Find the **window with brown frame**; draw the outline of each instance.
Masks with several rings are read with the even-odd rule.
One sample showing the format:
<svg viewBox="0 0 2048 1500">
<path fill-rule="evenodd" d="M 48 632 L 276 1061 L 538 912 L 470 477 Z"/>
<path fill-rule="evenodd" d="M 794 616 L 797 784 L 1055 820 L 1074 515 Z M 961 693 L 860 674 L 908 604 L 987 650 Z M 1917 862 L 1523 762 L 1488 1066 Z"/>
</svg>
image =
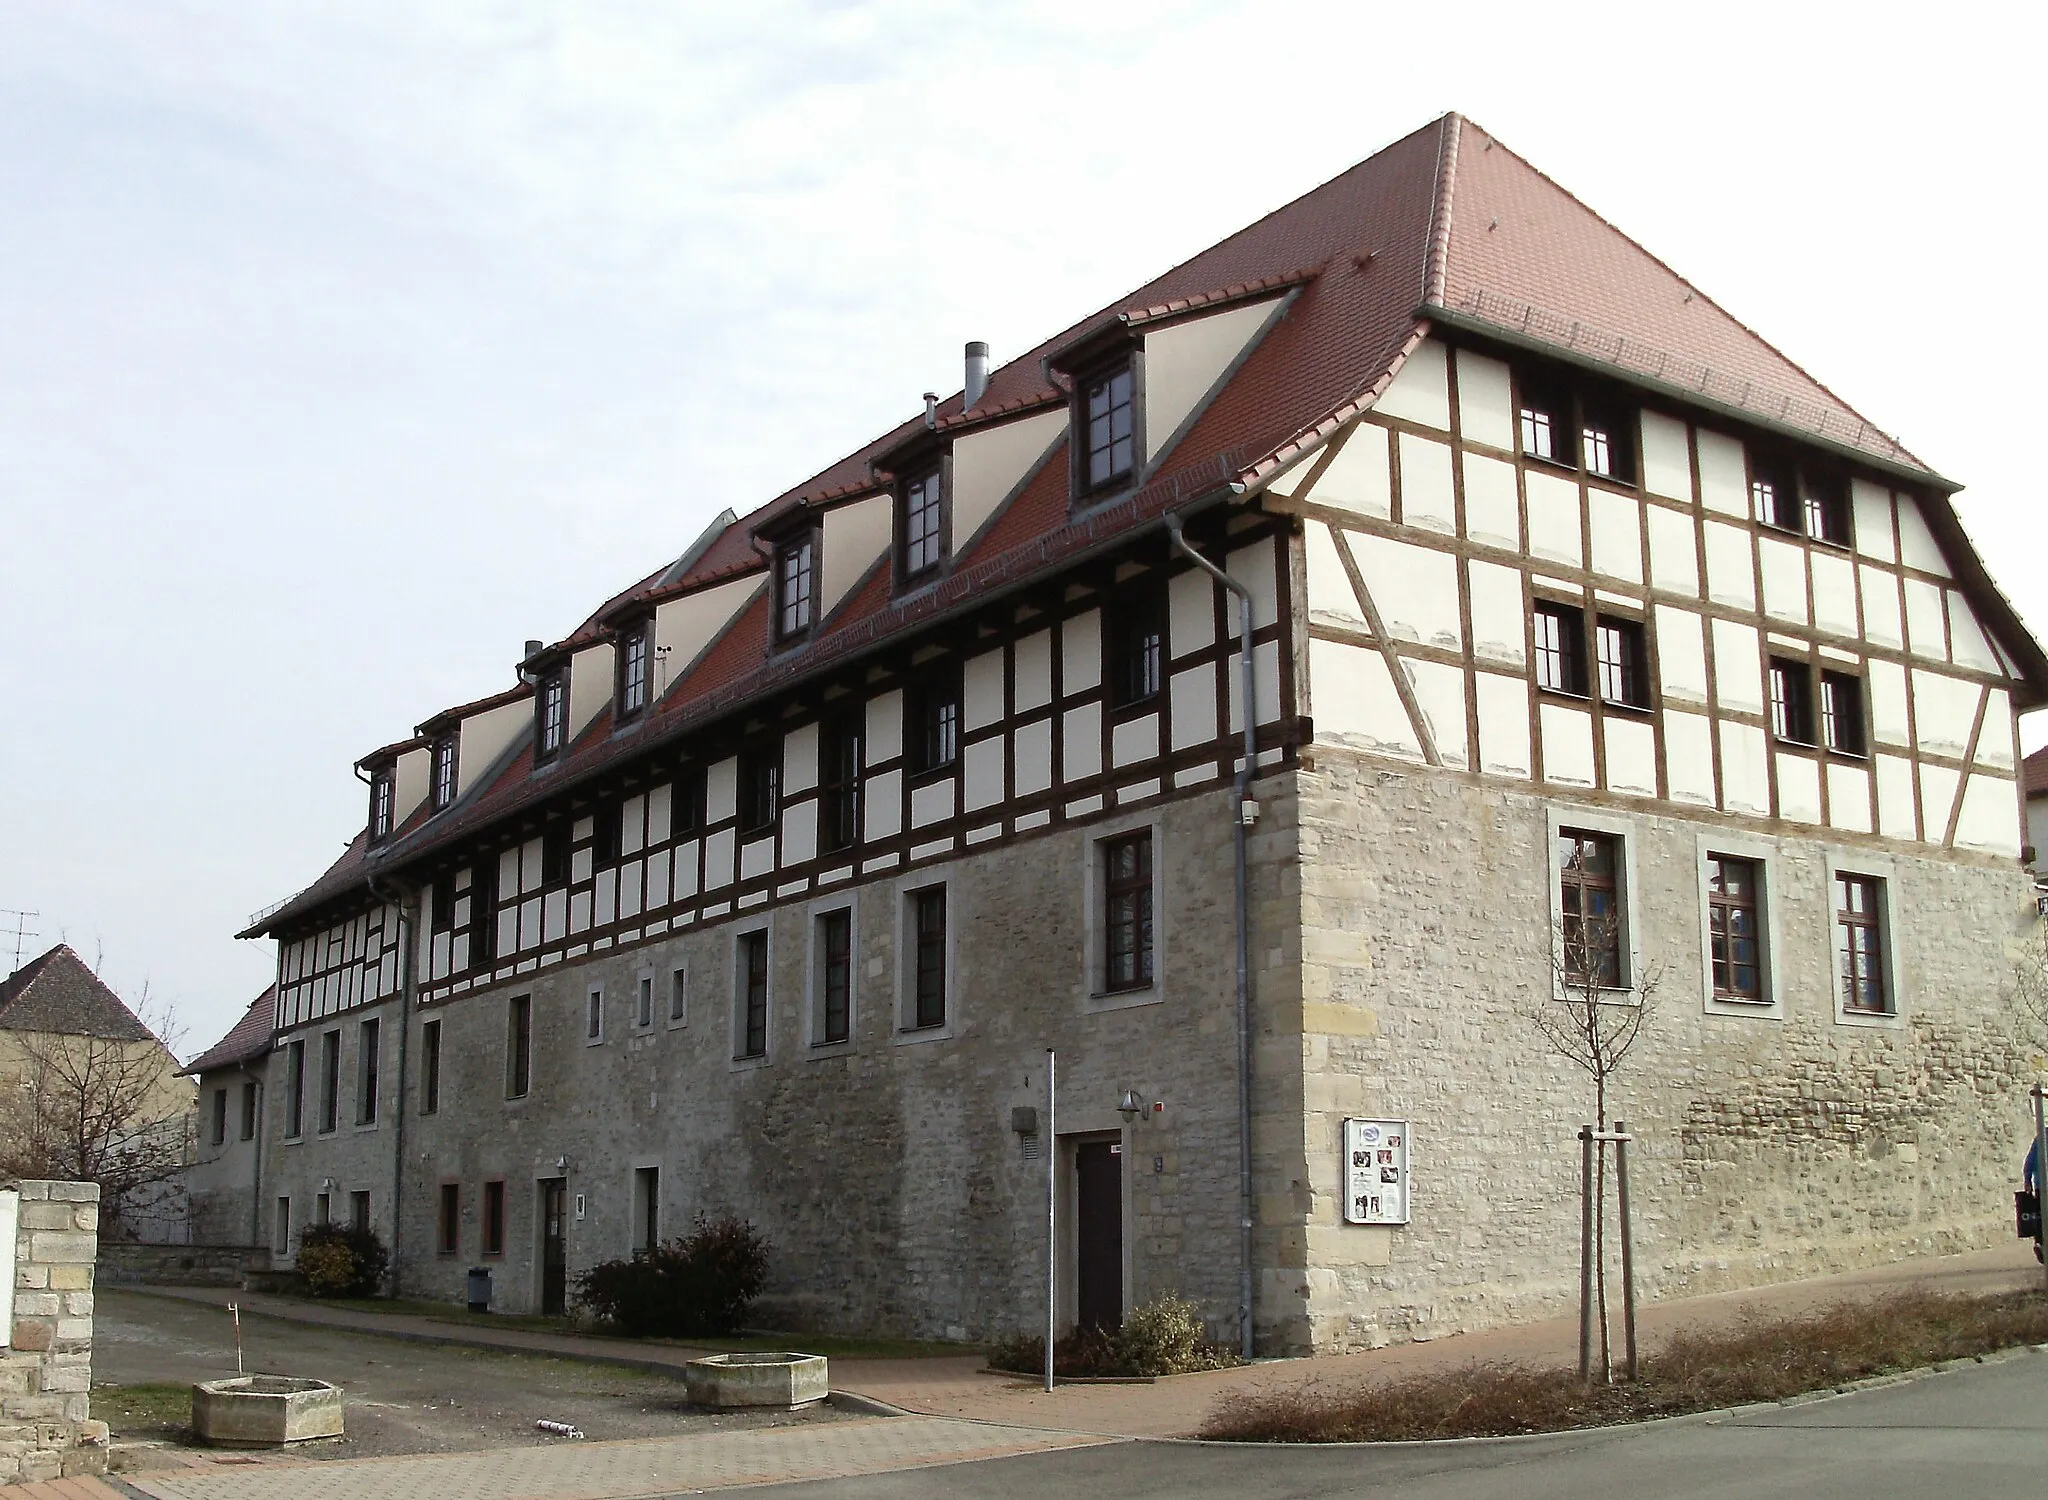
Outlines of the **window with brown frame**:
<svg viewBox="0 0 2048 1500">
<path fill-rule="evenodd" d="M 1861 679 L 1852 674 L 1825 670 L 1820 673 L 1820 698 L 1823 742 L 1828 750 L 1841 755 L 1862 757 L 1866 752 L 1863 705 L 1863 685 Z"/>
<path fill-rule="evenodd" d="M 442 1021 L 436 1017 L 423 1023 L 422 1036 L 421 1114 L 433 1114 L 439 1111 L 441 1083 L 441 1067 Z"/>
<path fill-rule="evenodd" d="M 543 826 L 541 837 L 541 877 L 543 885 L 556 885 L 567 881 L 570 875 L 572 826 L 566 817 L 556 816 Z"/>
<path fill-rule="evenodd" d="M 1107 635 L 1110 654 L 1109 687 L 1112 708 L 1124 708 L 1156 698 L 1161 689 L 1166 633 L 1166 604 L 1163 587 L 1156 580 L 1146 579 L 1128 585 L 1111 601 Z"/>
<path fill-rule="evenodd" d="M 1622 869 L 1620 840 L 1612 835 L 1561 827 L 1556 838 L 1559 868 L 1562 965 L 1567 981 L 1583 984 L 1590 979 L 1601 988 L 1620 988 L 1624 982 L 1623 947 Z"/>
<path fill-rule="evenodd" d="M 1580 608 L 1539 600 L 1534 606 L 1532 615 L 1537 683 L 1541 689 L 1582 697 L 1587 695 L 1584 611 Z"/>
<path fill-rule="evenodd" d="M 241 1090 L 241 1106 L 240 1139 L 247 1142 L 254 1139 L 257 1128 L 260 1098 L 259 1084 L 254 1079 L 243 1083 Z"/>
<path fill-rule="evenodd" d="M 1542 377 L 1518 372 L 1517 430 L 1521 451 L 1526 456 L 1568 467 L 1576 467 L 1577 455 L 1571 434 L 1571 400 L 1568 392 Z"/>
<path fill-rule="evenodd" d="M 1884 948 L 1882 882 L 1872 877 L 1841 872 L 1836 875 L 1836 951 L 1841 1001 L 1845 1010 L 1871 1014 L 1891 1014 L 1892 1007 L 1884 970 Z"/>
<path fill-rule="evenodd" d="M 1601 699 L 1608 704 L 1643 709 L 1650 708 L 1649 671 L 1644 626 L 1639 622 L 1607 616 L 1597 616 L 1595 630 Z"/>
<path fill-rule="evenodd" d="M 499 875 L 499 861 L 495 855 L 487 855 L 474 867 L 470 892 L 469 963 L 472 968 L 484 966 L 494 961 L 497 935 L 497 895 Z"/>
<path fill-rule="evenodd" d="M 302 1039 L 290 1041 L 287 1050 L 286 1085 L 287 1089 L 285 1134 L 287 1138 L 300 1138 L 304 1133 L 306 1086 L 306 1042 Z"/>
<path fill-rule="evenodd" d="M 1811 746 L 1815 744 L 1812 669 L 1807 662 L 1772 657 L 1769 667 L 1769 679 L 1773 733 L 1778 740 L 1795 745 Z"/>
<path fill-rule="evenodd" d="M 946 553 L 945 518 L 942 469 L 934 467 L 907 480 L 900 490 L 898 563 L 899 577 L 904 581 L 918 579 L 938 568 Z"/>
<path fill-rule="evenodd" d="M 434 809 L 438 811 L 449 807 L 455 800 L 458 785 L 457 770 L 458 739 L 450 733 L 435 740 L 432 751 L 432 795 Z"/>
<path fill-rule="evenodd" d="M 774 743 L 752 746 L 738 758 L 739 827 L 742 833 L 753 833 L 769 828 L 776 822 L 779 806 L 780 755 L 781 745 L 778 738 Z"/>
<path fill-rule="evenodd" d="M 946 1019 L 947 895 L 945 886 L 936 886 L 910 893 L 914 951 L 912 976 L 913 990 L 912 1026 L 918 1030 L 944 1026 Z"/>
<path fill-rule="evenodd" d="M 1760 913 L 1762 866 L 1757 861 L 1712 854 L 1707 859 L 1707 900 L 1712 992 L 1716 999 L 1750 1002 L 1764 1001 L 1761 958 Z"/>
<path fill-rule="evenodd" d="M 679 838 L 699 831 L 705 821 L 707 770 L 701 763 L 683 767 L 677 774 L 671 791 L 671 818 L 672 836 Z"/>
<path fill-rule="evenodd" d="M 623 812 L 622 804 L 615 802 L 599 802 L 592 808 L 591 852 L 593 869 L 610 867 L 618 862 L 620 856 Z"/>
<path fill-rule="evenodd" d="M 813 623 L 815 603 L 815 537 L 807 532 L 801 538 L 785 543 L 776 552 L 776 632 L 778 640 L 787 641 L 805 634 Z"/>
<path fill-rule="evenodd" d="M 437 1218 L 436 1254 L 443 1257 L 452 1257 L 459 1253 L 460 1231 L 459 1203 L 460 1187 L 455 1183 L 440 1184 Z"/>
<path fill-rule="evenodd" d="M 1084 494 L 1097 492 L 1131 476 L 1136 469 L 1136 410 L 1134 373 L 1128 362 L 1082 382 L 1080 401 L 1085 426 L 1080 477 Z"/>
<path fill-rule="evenodd" d="M 737 941 L 738 997 L 738 1056 L 743 1059 L 765 1058 L 767 1047 L 769 965 L 768 934 L 764 929 L 740 934 Z"/>
<path fill-rule="evenodd" d="M 1772 456 L 1752 454 L 1750 467 L 1752 499 L 1756 518 L 1763 525 L 1796 532 L 1803 530 L 1795 470 L 1792 465 Z"/>
<path fill-rule="evenodd" d="M 1845 547 L 1851 544 L 1851 506 L 1847 479 L 1838 473 L 1808 468 L 1801 472 L 1801 489 L 1807 534 L 1815 540 L 1832 545 Z"/>
<path fill-rule="evenodd" d="M 536 762 L 551 761 L 561 753 L 566 743 L 568 702 L 568 685 L 566 673 L 559 668 L 542 675 L 536 687 L 536 709 L 534 758 Z"/>
<path fill-rule="evenodd" d="M 530 1091 L 532 1062 L 532 997 L 523 995 L 510 998 L 508 1002 L 506 1064 L 506 1098 L 511 1099 L 525 1098 Z"/>
<path fill-rule="evenodd" d="M 210 1144 L 216 1147 L 225 1145 L 227 1134 L 228 1108 L 228 1089 L 218 1088 L 212 1092 Z"/>
<path fill-rule="evenodd" d="M 820 913 L 816 921 L 818 1007 L 815 1020 L 814 1045 L 828 1045 L 846 1042 L 850 1037 L 852 917 L 850 908 Z"/>
<path fill-rule="evenodd" d="M 930 774 L 953 766 L 958 754 L 960 721 L 960 678 L 956 669 L 931 670 L 906 696 L 908 757 L 912 775 Z"/>
<path fill-rule="evenodd" d="M 454 929 L 454 915 L 457 898 L 455 888 L 455 871 L 444 871 L 434 879 L 429 887 L 430 932 L 437 935 Z"/>
<path fill-rule="evenodd" d="M 617 650 L 616 718 L 622 722 L 637 717 L 650 703 L 652 638 L 652 620 L 642 620 L 619 635 Z"/>
<path fill-rule="evenodd" d="M 503 1181 L 490 1181 L 483 1184 L 483 1214 L 481 1254 L 486 1257 L 500 1257 L 505 1253 L 506 1229 L 505 1213 L 506 1185 Z"/>
<path fill-rule="evenodd" d="M 856 712 L 825 719 L 820 728 L 819 842 L 822 850 L 829 852 L 847 849 L 859 841 L 861 756 L 862 752 L 861 721 Z"/>
<path fill-rule="evenodd" d="M 326 1134 L 336 1131 L 338 1124 L 341 1036 L 338 1030 L 324 1032 L 321 1037 L 319 1116 L 319 1133 Z"/>
<path fill-rule="evenodd" d="M 394 818 L 395 770 L 389 767 L 373 772 L 370 796 L 369 839 L 373 843 L 381 841 L 389 836 L 392 831 Z"/>
<path fill-rule="evenodd" d="M 1584 398 L 1581 402 L 1580 455 L 1587 474 L 1629 485 L 1638 483 L 1635 411 L 1610 401 Z"/>
<path fill-rule="evenodd" d="M 1147 988 L 1154 975 L 1153 862 L 1151 831 L 1147 830 L 1102 842 L 1104 910 L 1104 992 L 1117 992 Z"/>
</svg>

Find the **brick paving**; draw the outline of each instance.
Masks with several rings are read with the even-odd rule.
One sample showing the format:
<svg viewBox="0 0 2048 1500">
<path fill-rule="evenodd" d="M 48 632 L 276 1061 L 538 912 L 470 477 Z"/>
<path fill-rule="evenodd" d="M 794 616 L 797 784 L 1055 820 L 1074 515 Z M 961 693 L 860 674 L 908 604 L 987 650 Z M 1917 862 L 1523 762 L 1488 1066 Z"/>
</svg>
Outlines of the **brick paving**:
<svg viewBox="0 0 2048 1500">
<path fill-rule="evenodd" d="M 125 1500 L 124 1496 L 96 1478 L 82 1477 L 36 1482 L 8 1487 L 8 1500 Z"/>
</svg>

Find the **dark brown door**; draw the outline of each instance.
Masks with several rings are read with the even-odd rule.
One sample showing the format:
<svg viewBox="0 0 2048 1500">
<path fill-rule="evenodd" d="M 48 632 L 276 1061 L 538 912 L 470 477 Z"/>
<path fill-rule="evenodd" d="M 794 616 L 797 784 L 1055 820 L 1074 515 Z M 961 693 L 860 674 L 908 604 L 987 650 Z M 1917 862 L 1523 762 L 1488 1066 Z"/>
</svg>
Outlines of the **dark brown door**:
<svg viewBox="0 0 2048 1500">
<path fill-rule="evenodd" d="M 1122 1312 L 1122 1218 L 1123 1194 L 1121 1145 L 1113 1142 L 1091 1142 L 1076 1147 L 1078 1267 L 1077 1288 L 1077 1322 L 1084 1328 L 1114 1329 L 1120 1325 Z"/>
<path fill-rule="evenodd" d="M 566 1312 L 566 1254 L 565 1241 L 566 1179 L 556 1178 L 541 1181 L 541 1213 L 543 1230 L 541 1308 L 543 1315 L 560 1315 Z"/>
</svg>

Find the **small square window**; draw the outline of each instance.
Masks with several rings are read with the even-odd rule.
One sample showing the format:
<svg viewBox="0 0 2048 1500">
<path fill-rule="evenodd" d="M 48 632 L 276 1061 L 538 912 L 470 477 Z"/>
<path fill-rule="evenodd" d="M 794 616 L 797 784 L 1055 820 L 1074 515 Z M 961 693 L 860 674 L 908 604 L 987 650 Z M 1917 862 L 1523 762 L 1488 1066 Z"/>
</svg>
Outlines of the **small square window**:
<svg viewBox="0 0 2048 1500">
<path fill-rule="evenodd" d="M 1601 697 L 1605 703 L 1642 709 L 1650 707 L 1649 674 L 1644 628 L 1639 622 L 1602 616 L 1595 621 Z"/>
<path fill-rule="evenodd" d="M 1083 383 L 1082 402 L 1085 421 L 1084 492 L 1100 490 L 1130 476 L 1135 468 L 1135 389 L 1132 368 L 1126 364 Z"/>
<path fill-rule="evenodd" d="M 937 568 L 945 556 L 945 520 L 942 470 L 935 467 L 905 482 L 902 492 L 899 555 L 899 573 L 903 580 L 915 579 Z"/>
<path fill-rule="evenodd" d="M 1866 753 L 1863 707 L 1863 685 L 1861 679 L 1851 674 L 1824 670 L 1820 675 L 1821 708 L 1823 739 L 1826 748 L 1838 754 L 1861 757 Z"/>
<path fill-rule="evenodd" d="M 1578 607 L 1540 601 L 1534 606 L 1532 615 L 1537 683 L 1539 688 L 1575 696 L 1586 696 L 1584 611 Z"/>
<path fill-rule="evenodd" d="M 776 553 L 777 639 L 788 640 L 800 636 L 809 630 L 813 622 L 815 599 L 814 537 L 808 534 L 799 540 L 783 545 Z"/>
<path fill-rule="evenodd" d="M 1773 732 L 1778 740 L 1793 744 L 1810 746 L 1815 744 L 1812 670 L 1808 663 L 1795 660 L 1774 658 L 1770 661 L 1769 676 Z"/>
</svg>

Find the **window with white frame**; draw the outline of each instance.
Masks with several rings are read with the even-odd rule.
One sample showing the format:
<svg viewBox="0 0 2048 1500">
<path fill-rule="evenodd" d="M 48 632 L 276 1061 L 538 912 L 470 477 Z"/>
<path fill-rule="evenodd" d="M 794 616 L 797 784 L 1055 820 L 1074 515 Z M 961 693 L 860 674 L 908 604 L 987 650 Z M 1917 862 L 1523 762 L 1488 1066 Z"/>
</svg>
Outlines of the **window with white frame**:
<svg viewBox="0 0 2048 1500">
<path fill-rule="evenodd" d="M 1620 837 L 1608 833 L 1567 827 L 1557 830 L 1558 887 L 1562 970 L 1566 982 L 1583 985 L 1590 980 L 1601 988 L 1621 988 L 1626 981 L 1623 861 Z"/>
<path fill-rule="evenodd" d="M 1895 1011 L 1895 999 L 1889 988 L 1887 969 L 1884 881 L 1874 876 L 1836 870 L 1833 881 L 1835 962 L 1840 1003 L 1846 1013 L 1869 1015 L 1892 1015 Z"/>
<path fill-rule="evenodd" d="M 1759 1004 L 1768 1002 L 1765 980 L 1762 926 L 1764 891 L 1764 865 L 1757 859 L 1712 853 L 1707 856 L 1706 869 L 1710 993 L 1715 1000 Z"/>
</svg>

